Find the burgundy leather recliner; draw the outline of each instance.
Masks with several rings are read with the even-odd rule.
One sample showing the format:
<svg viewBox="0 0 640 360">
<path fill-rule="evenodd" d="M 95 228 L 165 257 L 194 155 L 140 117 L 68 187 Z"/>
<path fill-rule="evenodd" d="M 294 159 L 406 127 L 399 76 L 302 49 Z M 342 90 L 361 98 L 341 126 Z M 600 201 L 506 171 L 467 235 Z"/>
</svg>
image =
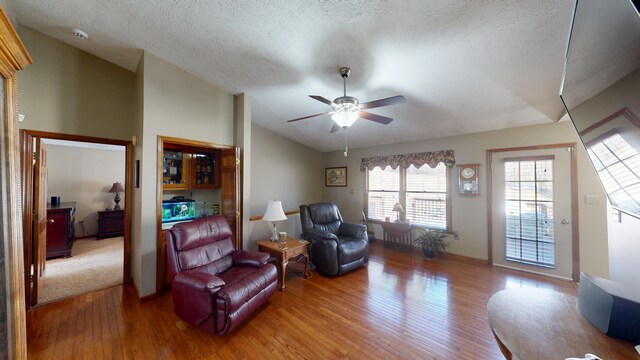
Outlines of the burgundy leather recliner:
<svg viewBox="0 0 640 360">
<path fill-rule="evenodd" d="M 231 238 L 232 232 L 225 218 L 221 216 L 210 216 L 189 222 L 176 224 L 166 232 L 167 259 L 175 312 L 181 319 L 206 331 L 218 334 L 230 332 L 246 319 L 275 293 L 277 288 L 277 271 L 275 265 L 266 263 L 270 255 L 264 253 L 235 250 Z"/>
</svg>

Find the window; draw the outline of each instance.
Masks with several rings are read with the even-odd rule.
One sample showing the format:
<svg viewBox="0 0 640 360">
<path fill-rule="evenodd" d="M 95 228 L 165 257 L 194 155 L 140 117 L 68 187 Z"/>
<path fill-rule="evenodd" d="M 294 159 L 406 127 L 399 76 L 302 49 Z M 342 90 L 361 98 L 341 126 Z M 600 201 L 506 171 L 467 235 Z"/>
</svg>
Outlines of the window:
<svg viewBox="0 0 640 360">
<path fill-rule="evenodd" d="M 511 159 L 505 160 L 505 187 L 506 229 L 505 233 L 506 259 L 512 261 L 548 267 L 555 267 L 555 242 L 553 230 L 553 158 L 540 157 L 539 159 L 531 159 L 527 160 Z"/>
<path fill-rule="evenodd" d="M 593 163 L 606 191 L 611 201 L 614 205 L 628 210 L 635 214 L 640 214 L 640 205 L 635 199 L 640 198 L 640 154 L 617 132 L 608 133 L 588 144 L 587 152 Z"/>
<path fill-rule="evenodd" d="M 399 202 L 405 211 L 404 215 L 406 219 L 414 223 L 437 229 L 450 230 L 450 197 L 449 190 L 450 168 L 440 162 L 434 169 L 426 164 L 418 168 L 413 165 L 406 168 L 399 166 L 394 170 L 389 165 L 382 169 L 378 167 L 367 171 L 367 202 L 368 218 L 383 221 L 387 217 L 394 220 L 398 214 L 392 210 L 395 203 Z"/>
</svg>

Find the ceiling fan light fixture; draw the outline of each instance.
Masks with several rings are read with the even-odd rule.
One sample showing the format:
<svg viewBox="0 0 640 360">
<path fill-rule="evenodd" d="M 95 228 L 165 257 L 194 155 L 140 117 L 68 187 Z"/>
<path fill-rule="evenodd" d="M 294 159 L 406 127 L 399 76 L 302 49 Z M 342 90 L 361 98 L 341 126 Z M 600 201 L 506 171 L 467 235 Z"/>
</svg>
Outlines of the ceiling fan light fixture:
<svg viewBox="0 0 640 360">
<path fill-rule="evenodd" d="M 334 112 L 331 116 L 332 120 L 336 122 L 340 127 L 350 127 L 359 117 L 358 111 L 340 111 L 338 112 Z"/>
</svg>

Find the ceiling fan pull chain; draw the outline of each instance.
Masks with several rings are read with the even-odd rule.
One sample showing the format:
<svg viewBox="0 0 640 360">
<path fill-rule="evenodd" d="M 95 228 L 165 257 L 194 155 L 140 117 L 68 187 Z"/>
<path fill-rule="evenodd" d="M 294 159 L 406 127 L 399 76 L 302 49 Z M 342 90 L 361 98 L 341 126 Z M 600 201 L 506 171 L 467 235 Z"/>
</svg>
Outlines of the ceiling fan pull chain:
<svg viewBox="0 0 640 360">
<path fill-rule="evenodd" d="M 343 154 L 346 159 L 348 155 L 348 139 L 347 135 L 348 127 L 344 127 L 345 135 L 345 150 Z"/>
</svg>

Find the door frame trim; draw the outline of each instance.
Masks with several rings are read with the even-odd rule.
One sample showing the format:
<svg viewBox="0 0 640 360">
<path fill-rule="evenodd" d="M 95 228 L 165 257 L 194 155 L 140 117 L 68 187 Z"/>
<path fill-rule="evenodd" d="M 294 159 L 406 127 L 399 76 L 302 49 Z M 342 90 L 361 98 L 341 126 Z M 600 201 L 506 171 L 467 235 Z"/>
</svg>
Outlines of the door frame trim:
<svg viewBox="0 0 640 360">
<path fill-rule="evenodd" d="M 572 280 L 578 282 L 580 272 L 579 263 L 580 259 L 579 252 L 579 234 L 578 183 L 576 143 L 564 143 L 540 145 L 506 148 L 486 149 L 487 179 L 487 226 L 488 262 L 493 265 L 493 220 L 492 177 L 492 157 L 494 153 L 517 151 L 536 150 L 564 148 L 568 148 L 571 153 L 570 156 L 571 210 L 572 238 Z"/>
<path fill-rule="evenodd" d="M 27 359 L 26 318 L 24 288 L 24 264 L 22 224 L 21 213 L 22 209 L 20 176 L 21 176 L 19 151 L 18 86 L 17 73 L 32 63 L 32 59 L 13 26 L 3 7 L 0 5 L 0 75 L 4 80 L 3 86 L 4 90 L 3 99 L 5 104 L 2 108 L 4 119 L 0 119 L 1 125 L 0 135 L 5 140 L 0 142 L 2 150 L 0 156 L 0 169 L 4 170 L 0 176 L 0 187 L 4 193 L 0 197 L 4 209 L 0 209 L 0 214 L 3 218 L 1 246 L 4 246 L 5 267 L 0 276 L 4 276 L 6 280 L 4 289 L 6 296 L 5 304 L 0 305 L 6 312 L 6 339 L 0 346 L 6 346 L 7 357 L 14 359 Z"/>
<path fill-rule="evenodd" d="M 52 139 L 104 144 L 123 146 L 125 147 L 125 204 L 133 204 L 132 191 L 133 193 L 133 168 L 132 170 L 133 146 L 132 141 L 94 137 L 78 135 L 24 129 L 20 131 L 22 137 L 29 138 Z M 125 206 L 124 254 L 123 263 L 123 284 L 128 284 L 132 282 L 131 273 L 131 228 L 132 206 Z M 23 210 L 25 214 L 30 214 L 33 210 L 32 204 L 26 202 L 23 206 Z M 26 192 L 29 187 L 33 185 L 33 179 L 26 178 L 24 184 Z M 21 154 L 23 159 L 26 154 Z M 21 149 L 23 152 L 27 146 Z M 26 259 L 25 260 L 25 267 L 27 266 Z"/>
<path fill-rule="evenodd" d="M 234 145 L 226 145 L 203 141 L 187 139 L 161 135 L 157 135 L 156 173 L 156 268 L 156 293 L 149 295 L 148 299 L 156 298 L 162 295 L 168 290 L 165 285 L 166 263 L 167 265 L 166 254 L 166 246 L 164 237 L 162 235 L 162 203 L 164 191 L 163 186 L 163 176 L 162 169 L 164 149 L 165 143 L 178 146 L 216 150 L 220 150 L 236 148 Z M 236 191 L 236 199 L 240 199 L 240 192 Z M 241 234 L 237 234 L 237 238 L 241 239 Z M 241 244 L 242 240 L 237 240 Z"/>
</svg>

